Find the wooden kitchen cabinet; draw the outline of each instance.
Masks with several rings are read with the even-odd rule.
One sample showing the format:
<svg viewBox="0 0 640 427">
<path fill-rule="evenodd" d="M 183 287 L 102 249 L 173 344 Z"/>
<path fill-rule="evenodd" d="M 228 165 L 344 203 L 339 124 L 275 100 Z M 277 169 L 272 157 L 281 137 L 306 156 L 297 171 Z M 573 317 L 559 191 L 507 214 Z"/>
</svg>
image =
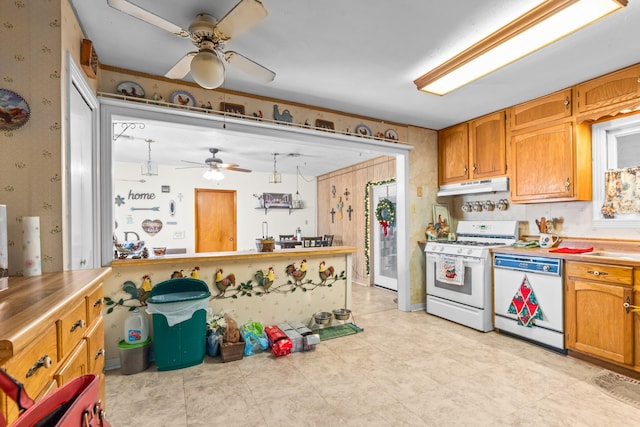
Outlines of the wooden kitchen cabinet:
<svg viewBox="0 0 640 427">
<path fill-rule="evenodd" d="M 440 185 L 450 183 L 468 180 L 469 176 L 469 140 L 468 123 L 465 122 L 442 130 L 438 132 L 438 180 Z"/>
<path fill-rule="evenodd" d="M 510 118 L 510 130 L 512 131 L 568 118 L 572 117 L 572 98 L 571 89 L 565 89 L 518 105 L 513 107 L 509 110 Z"/>
<path fill-rule="evenodd" d="M 506 154 L 506 111 L 499 111 L 471 121 L 469 124 L 469 149 L 471 169 L 471 178 L 472 180 L 502 176 L 506 174 L 507 167 Z"/>
<path fill-rule="evenodd" d="M 572 261 L 565 261 L 565 282 L 566 286 L 565 315 L 566 345 L 568 349 L 607 361 L 630 366 L 634 365 L 634 315 L 625 309 L 625 302 L 633 301 L 633 267 Z"/>
<path fill-rule="evenodd" d="M 438 134 L 438 158 L 439 184 L 443 184 L 502 176 L 506 174 L 506 111 L 500 111 L 482 117 L 441 130 Z"/>
<path fill-rule="evenodd" d="M 511 157 L 510 180 L 510 191 L 511 201 L 515 203 L 528 203 L 562 201 L 591 200 L 592 181 L 591 144 L 590 126 L 576 123 L 570 119 L 530 127 L 511 132 L 510 145 Z"/>
<path fill-rule="evenodd" d="M 82 270 L 46 274 L 28 278 L 9 278 L 9 289 L 2 292 L 0 308 L 0 366 L 24 385 L 28 394 L 33 398 L 40 398 L 77 376 L 87 373 L 99 374 L 101 381 L 100 387 L 102 400 L 104 401 L 104 324 L 101 314 L 103 306 L 102 282 L 111 272 L 110 268 Z M 10 423 L 18 417 L 18 407 L 13 401 L 0 392 L 0 407 Z"/>
<path fill-rule="evenodd" d="M 575 86 L 577 109 L 579 114 L 600 110 L 610 110 L 613 106 L 613 111 L 606 111 L 605 114 L 626 108 L 631 107 L 640 102 L 640 65 L 634 65 L 634 66 L 579 84 Z"/>
</svg>

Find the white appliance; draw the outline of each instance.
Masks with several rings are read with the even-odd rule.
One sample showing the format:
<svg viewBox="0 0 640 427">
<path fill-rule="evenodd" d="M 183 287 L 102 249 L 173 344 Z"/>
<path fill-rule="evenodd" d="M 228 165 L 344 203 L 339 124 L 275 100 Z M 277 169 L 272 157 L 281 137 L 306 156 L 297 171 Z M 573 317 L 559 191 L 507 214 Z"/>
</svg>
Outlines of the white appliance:
<svg viewBox="0 0 640 427">
<path fill-rule="evenodd" d="M 8 248 L 7 225 L 7 214 L 6 205 L 0 205 L 0 291 L 4 290 L 8 288 Z"/>
<path fill-rule="evenodd" d="M 437 193 L 437 197 L 467 194 L 476 194 L 500 191 L 509 191 L 508 177 L 497 177 L 499 178 L 484 179 L 482 180 L 468 181 L 457 183 L 441 185 Z"/>
<path fill-rule="evenodd" d="M 512 254 L 494 254 L 494 283 L 495 327 L 500 330 L 546 346 L 561 352 L 565 352 L 564 333 L 562 259 Z"/>
<path fill-rule="evenodd" d="M 492 301 L 492 281 L 490 248 L 512 244 L 518 239 L 518 221 L 459 221 L 456 232 L 458 241 L 428 241 L 425 247 L 426 261 L 426 312 L 485 332 L 493 330 L 492 316 L 493 312 Z"/>
</svg>

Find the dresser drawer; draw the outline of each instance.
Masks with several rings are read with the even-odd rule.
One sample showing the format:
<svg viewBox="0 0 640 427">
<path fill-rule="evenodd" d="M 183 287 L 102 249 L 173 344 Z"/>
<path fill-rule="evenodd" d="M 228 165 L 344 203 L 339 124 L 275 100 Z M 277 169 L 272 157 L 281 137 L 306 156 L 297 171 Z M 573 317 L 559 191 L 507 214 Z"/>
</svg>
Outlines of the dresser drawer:
<svg viewBox="0 0 640 427">
<path fill-rule="evenodd" d="M 87 296 L 86 300 L 87 308 L 87 324 L 90 325 L 94 322 L 94 320 L 101 316 L 102 309 L 104 305 L 104 292 L 102 286 L 100 287 Z"/>
<path fill-rule="evenodd" d="M 31 344 L 20 353 L 7 362 L 3 367 L 7 372 L 24 385 L 26 391 L 29 396 L 34 397 L 39 396 L 44 388 L 51 380 L 53 373 L 57 367 L 57 345 L 56 326 L 52 323 L 41 336 L 37 337 Z M 12 420 L 18 416 L 18 409 L 16 404 L 11 399 L 7 399 L 7 419 Z"/>
<path fill-rule="evenodd" d="M 84 375 L 87 371 L 87 345 L 83 339 L 76 347 L 68 358 L 63 363 L 54 376 L 54 377 L 58 384 L 60 386 L 79 376 Z"/>
<path fill-rule="evenodd" d="M 87 311 L 85 299 L 83 298 L 73 305 L 71 309 L 57 322 L 59 340 L 58 351 L 58 360 L 64 359 L 69 353 L 82 339 L 87 327 Z"/>
<path fill-rule="evenodd" d="M 94 325 L 91 326 L 85 337 L 88 349 L 88 372 L 91 373 L 101 374 L 103 372 L 105 361 L 104 336 L 104 322 L 102 318 L 98 318 Z"/>
<path fill-rule="evenodd" d="M 631 267 L 593 263 L 575 262 L 566 262 L 565 266 L 567 277 L 575 279 L 581 279 L 593 281 L 601 281 L 610 284 L 628 285 L 631 286 L 633 282 L 633 268 Z"/>
</svg>

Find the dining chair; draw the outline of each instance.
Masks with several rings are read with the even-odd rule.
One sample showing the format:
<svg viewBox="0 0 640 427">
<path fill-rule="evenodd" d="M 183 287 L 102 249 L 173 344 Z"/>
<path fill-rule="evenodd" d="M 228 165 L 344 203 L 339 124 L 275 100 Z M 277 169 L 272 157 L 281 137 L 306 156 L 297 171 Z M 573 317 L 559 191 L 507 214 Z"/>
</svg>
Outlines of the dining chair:
<svg viewBox="0 0 640 427">
<path fill-rule="evenodd" d="M 323 246 L 331 246 L 333 245 L 333 241 L 334 235 L 330 234 L 325 234 L 323 237 Z"/>
<path fill-rule="evenodd" d="M 284 235 L 280 234 L 279 237 L 280 244 L 282 249 L 295 248 L 296 244 L 295 243 L 294 235 L 292 234 L 288 234 Z"/>
<path fill-rule="evenodd" d="M 321 246 L 322 242 L 322 237 L 320 236 L 314 236 L 312 237 L 302 237 L 302 246 L 305 247 L 317 247 Z"/>
</svg>

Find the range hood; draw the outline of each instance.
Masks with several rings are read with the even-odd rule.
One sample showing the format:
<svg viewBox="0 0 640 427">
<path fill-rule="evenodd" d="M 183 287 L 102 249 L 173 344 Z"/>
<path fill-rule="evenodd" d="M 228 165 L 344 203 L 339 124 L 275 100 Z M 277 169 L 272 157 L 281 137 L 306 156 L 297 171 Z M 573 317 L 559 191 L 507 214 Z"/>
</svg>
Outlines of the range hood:
<svg viewBox="0 0 640 427">
<path fill-rule="evenodd" d="M 508 191 L 508 177 L 499 177 L 497 178 L 448 184 L 440 186 L 436 196 L 450 196 L 468 194 L 475 194 L 502 191 Z"/>
</svg>

